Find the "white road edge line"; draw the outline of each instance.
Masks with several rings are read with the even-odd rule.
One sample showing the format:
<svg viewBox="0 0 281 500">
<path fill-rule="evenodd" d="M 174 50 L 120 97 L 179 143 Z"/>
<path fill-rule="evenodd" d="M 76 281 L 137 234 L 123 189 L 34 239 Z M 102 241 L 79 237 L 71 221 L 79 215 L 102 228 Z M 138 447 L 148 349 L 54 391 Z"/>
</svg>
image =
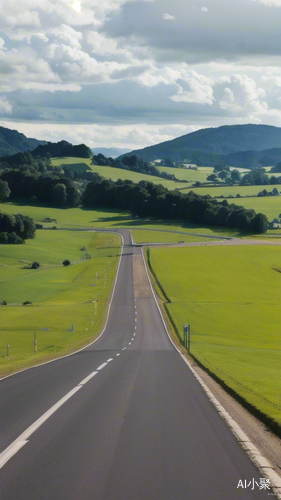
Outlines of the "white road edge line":
<svg viewBox="0 0 281 500">
<path fill-rule="evenodd" d="M 88 344 L 84 347 L 74 352 L 60 357 L 37 365 L 20 370 L 4 377 L 0 378 L 0 381 L 18 374 L 23 372 L 29 370 L 36 368 L 43 365 L 58 361 L 64 358 L 72 356 L 84 350 L 97 341 L 103 334 L 107 326 L 110 310 L 114 295 L 120 267 L 123 255 L 124 241 L 122 234 L 117 231 L 100 231 L 97 229 L 95 230 L 85 230 L 85 232 L 106 232 L 118 234 L 120 235 L 122 242 L 121 250 L 121 254 L 118 265 L 114 284 L 113 288 L 110 302 L 108 308 L 107 315 L 104 328 L 100 334 L 95 340 Z"/>
<path fill-rule="evenodd" d="M 116 356 L 120 356 L 120 353 L 117 353 Z"/>
<path fill-rule="evenodd" d="M 28 438 L 54 413 L 69 399 L 79 390 L 82 388 L 82 385 L 78 385 L 69 392 L 47 411 L 32 424 L 7 448 L 0 454 L 0 468 L 2 468 L 7 461 L 14 455 L 28 442 Z"/>
<path fill-rule="evenodd" d="M 114 358 L 109 358 L 107 361 L 107 363 L 111 362 L 113 359 Z"/>
<path fill-rule="evenodd" d="M 215 407 L 220 415 L 226 422 L 231 431 L 239 442 L 241 446 L 255 465 L 263 475 L 269 479 L 274 492 L 277 498 L 281 499 L 281 478 L 275 471 L 272 466 L 252 443 L 245 433 L 244 433 L 239 425 L 230 416 L 223 406 L 218 401 L 213 394 L 208 388 L 201 378 L 192 367 L 190 363 L 180 351 L 171 338 L 168 330 L 161 310 L 154 292 L 150 277 L 148 271 L 142 247 L 141 250 L 146 271 L 155 302 L 157 306 L 165 329 L 169 339 L 174 347 L 192 372 L 206 394 L 208 398 Z"/>
</svg>

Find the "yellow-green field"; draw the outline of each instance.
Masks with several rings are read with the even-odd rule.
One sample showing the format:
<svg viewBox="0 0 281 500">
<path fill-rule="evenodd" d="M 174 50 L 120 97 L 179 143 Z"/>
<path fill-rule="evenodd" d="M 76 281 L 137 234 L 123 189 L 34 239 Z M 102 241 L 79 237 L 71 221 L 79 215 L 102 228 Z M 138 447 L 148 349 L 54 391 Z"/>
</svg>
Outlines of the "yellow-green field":
<svg viewBox="0 0 281 500">
<path fill-rule="evenodd" d="M 90 170 L 97 173 L 102 176 L 110 179 L 113 181 L 117 181 L 118 179 L 125 180 L 130 180 L 137 183 L 143 180 L 157 184 L 161 184 L 168 189 L 172 189 L 184 187 L 186 186 L 186 184 L 168 180 L 153 176 L 130 171 L 123 169 L 115 168 L 108 166 L 91 165 L 91 159 L 79 158 L 66 157 L 64 158 L 53 158 L 51 163 L 55 166 L 63 164 L 67 164 L 71 167 L 72 164 L 78 164 L 83 163 L 88 164 Z"/>
<path fill-rule="evenodd" d="M 121 238 L 115 234 L 91 232 L 61 231 L 38 231 L 34 240 L 26 240 L 25 245 L 0 245 L 0 302 L 6 301 L 7 305 L 0 305 L 1 322 L 0 335 L 0 367 L 2 376 L 24 367 L 56 357 L 61 354 L 68 353 L 90 342 L 102 330 L 107 310 L 107 303 L 119 260 Z M 27 269 L 34 260 L 41 264 L 38 270 Z M 38 351 L 34 354 L 34 332 L 36 331 Z M 61 264 L 64 259 L 69 259 L 73 265 L 65 267 Z M 85 260 L 86 251 L 92 258 Z M 31 301 L 31 305 L 22 305 L 26 301 Z M 9 356 L 7 356 L 7 344 L 9 344 Z M 74 331 L 70 331 L 74 323 Z M 81 249 L 85 246 L 87 251 Z"/>
<path fill-rule="evenodd" d="M 198 235 L 194 235 L 182 234 L 164 231 L 142 230 L 131 230 L 136 243 L 178 243 L 185 242 L 183 243 L 200 242 L 205 242 L 216 241 L 216 238 L 210 238 L 203 236 Z"/>
<path fill-rule="evenodd" d="M 0 203 L 0 210 L 13 214 L 20 213 L 33 218 L 36 223 L 40 223 L 47 227 L 55 226 L 58 228 L 62 227 L 71 228 L 115 228 L 119 227 L 130 228 L 139 227 L 155 229 L 163 229 L 173 231 L 182 231 L 209 235 L 232 236 L 236 236 L 241 235 L 239 231 L 223 227 L 213 227 L 189 223 L 185 221 L 181 221 L 134 218 L 129 212 L 103 208 L 94 210 L 81 208 L 53 208 L 39 203 L 35 206 L 31 206 L 22 201 L 16 203 L 8 202 Z M 57 221 L 48 223 L 43 220 L 47 217 Z"/>
<path fill-rule="evenodd" d="M 183 325 L 187 323 L 191 325 L 191 353 L 207 368 L 216 375 L 238 394 L 261 412 L 269 417 L 280 426 L 281 422 L 281 379 L 280 375 L 281 359 L 281 344 L 280 340 L 281 324 L 280 304 L 281 300 L 281 273 L 274 269 L 281 269 L 280 248 L 264 246 L 226 247 L 155 248 L 150 249 L 150 259 L 152 267 L 170 302 L 166 306 L 181 336 L 183 331 Z"/>
</svg>

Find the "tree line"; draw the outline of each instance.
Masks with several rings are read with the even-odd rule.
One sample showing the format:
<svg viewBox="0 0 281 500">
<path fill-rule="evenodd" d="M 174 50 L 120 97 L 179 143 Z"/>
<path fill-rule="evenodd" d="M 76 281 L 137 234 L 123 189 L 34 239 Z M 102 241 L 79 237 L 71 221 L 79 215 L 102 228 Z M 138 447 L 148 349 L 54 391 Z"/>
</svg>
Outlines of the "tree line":
<svg viewBox="0 0 281 500">
<path fill-rule="evenodd" d="M 130 210 L 133 216 L 144 217 L 156 217 L 162 219 L 182 219 L 195 223 L 229 227 L 258 233 L 262 233 L 266 232 L 269 226 L 269 222 L 266 216 L 260 213 L 256 214 L 254 210 L 249 209 L 233 204 L 228 204 L 227 200 L 219 201 L 211 198 L 209 195 L 201 196 L 191 191 L 186 195 L 177 190 L 173 191 L 169 191 L 161 185 L 157 185 L 151 182 L 143 181 L 136 184 L 131 181 L 125 181 L 119 180 L 114 183 L 113 181 L 104 179 L 97 179 L 88 183 L 82 198 L 82 202 L 84 206 L 92 208 L 103 206 L 113 207 L 126 210 Z"/>
<path fill-rule="evenodd" d="M 9 189 L 11 193 L 11 198 L 17 197 L 22 198 L 26 198 L 35 201 L 37 200 L 43 202 L 52 204 L 55 206 L 63 206 L 76 207 L 80 202 L 81 194 L 74 182 L 62 174 L 49 172 L 45 173 L 35 172 L 35 173 L 28 170 L 21 170 L 15 169 L 2 173 L 0 183 L 6 183 L 5 187 Z"/>
</svg>

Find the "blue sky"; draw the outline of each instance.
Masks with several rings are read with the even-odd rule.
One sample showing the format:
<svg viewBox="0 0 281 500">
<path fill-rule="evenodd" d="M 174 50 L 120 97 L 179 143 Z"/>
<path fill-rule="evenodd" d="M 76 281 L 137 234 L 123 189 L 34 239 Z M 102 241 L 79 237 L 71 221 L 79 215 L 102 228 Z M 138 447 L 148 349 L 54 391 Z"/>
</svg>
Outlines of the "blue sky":
<svg viewBox="0 0 281 500">
<path fill-rule="evenodd" d="M 104 146 L 139 148 L 164 141 L 204 127 L 243 123 L 263 123 L 281 126 L 281 37 L 280 30 L 281 0 L 169 0 L 80 0 L 0 0 L 0 125 L 16 129 L 28 136 L 55 141 L 65 139 L 75 144 L 84 142 L 91 147 Z"/>
</svg>

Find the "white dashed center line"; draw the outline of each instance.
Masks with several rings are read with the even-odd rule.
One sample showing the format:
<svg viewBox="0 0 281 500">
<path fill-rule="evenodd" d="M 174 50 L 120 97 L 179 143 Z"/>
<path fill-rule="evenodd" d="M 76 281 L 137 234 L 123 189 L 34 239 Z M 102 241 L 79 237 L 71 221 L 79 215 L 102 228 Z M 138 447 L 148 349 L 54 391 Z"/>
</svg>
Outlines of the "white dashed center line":
<svg viewBox="0 0 281 500">
<path fill-rule="evenodd" d="M 95 371 L 93 372 L 88 376 L 80 382 L 81 383 L 77 385 L 84 385 L 99 372 Z"/>
<path fill-rule="evenodd" d="M 106 362 L 102 364 L 96 369 L 98 371 L 104 368 L 107 364 Z"/>
</svg>

